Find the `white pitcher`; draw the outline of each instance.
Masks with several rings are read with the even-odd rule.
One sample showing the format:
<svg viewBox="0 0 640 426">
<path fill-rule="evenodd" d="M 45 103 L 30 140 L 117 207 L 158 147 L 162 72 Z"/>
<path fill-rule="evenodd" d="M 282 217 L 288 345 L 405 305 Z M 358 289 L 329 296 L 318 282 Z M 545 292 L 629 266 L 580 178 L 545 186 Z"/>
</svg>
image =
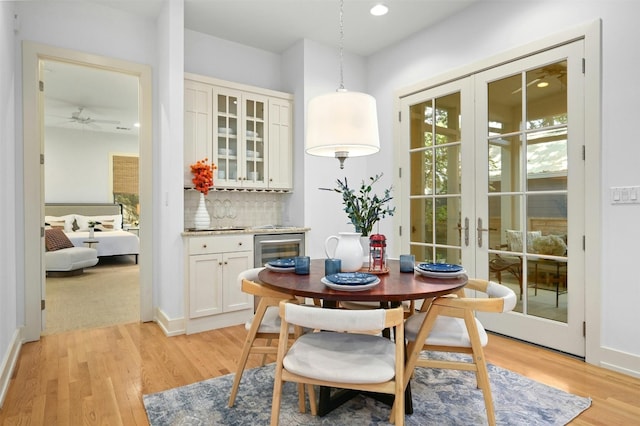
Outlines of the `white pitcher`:
<svg viewBox="0 0 640 426">
<path fill-rule="evenodd" d="M 361 233 L 349 232 L 340 232 L 338 236 L 331 236 L 326 239 L 325 244 L 325 252 L 328 258 L 336 258 L 341 259 L 341 272 L 355 272 L 362 268 L 363 262 L 363 250 L 360 241 Z M 338 241 L 333 255 L 330 255 L 329 248 L 329 242 L 334 239 Z"/>
</svg>

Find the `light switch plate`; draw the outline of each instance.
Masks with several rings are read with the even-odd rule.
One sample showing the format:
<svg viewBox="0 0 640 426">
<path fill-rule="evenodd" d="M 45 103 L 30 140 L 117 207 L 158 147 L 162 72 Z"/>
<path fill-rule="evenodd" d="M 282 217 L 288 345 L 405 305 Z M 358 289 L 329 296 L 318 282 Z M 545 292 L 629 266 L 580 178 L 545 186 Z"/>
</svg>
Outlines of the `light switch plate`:
<svg viewBox="0 0 640 426">
<path fill-rule="evenodd" d="M 640 186 L 629 186 L 625 187 L 610 187 L 611 195 L 611 204 L 640 204 Z"/>
</svg>

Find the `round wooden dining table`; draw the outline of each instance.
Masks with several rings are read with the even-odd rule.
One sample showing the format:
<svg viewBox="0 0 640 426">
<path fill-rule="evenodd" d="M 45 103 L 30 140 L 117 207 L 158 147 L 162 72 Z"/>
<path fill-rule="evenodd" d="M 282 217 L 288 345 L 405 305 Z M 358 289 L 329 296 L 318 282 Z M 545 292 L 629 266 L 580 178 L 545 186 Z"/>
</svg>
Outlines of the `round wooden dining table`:
<svg viewBox="0 0 640 426">
<path fill-rule="evenodd" d="M 411 273 L 399 272 L 399 260 L 388 260 L 388 273 L 378 274 L 381 283 L 372 288 L 360 291 L 343 291 L 331 289 L 321 281 L 324 276 L 324 259 L 312 259 L 309 275 L 299 275 L 292 272 L 281 272 L 264 268 L 258 276 L 261 283 L 297 297 L 304 297 L 322 301 L 323 307 L 336 307 L 340 301 L 353 301 L 378 302 L 383 306 L 397 306 L 404 301 L 429 299 L 452 293 L 466 285 L 468 280 L 467 276 L 463 275 L 452 278 L 437 278 L 425 276 L 415 272 Z M 322 416 L 336 408 L 351 398 L 358 392 L 342 390 L 338 393 L 332 394 L 329 388 L 321 387 L 318 408 L 318 414 Z M 405 413 L 409 414 L 413 412 L 410 383 L 405 391 Z M 386 400 L 376 397 L 392 406 L 392 401 Z"/>
<path fill-rule="evenodd" d="M 300 296 L 332 302 L 349 301 L 399 302 L 413 300 L 427 299 L 449 294 L 465 286 L 467 282 L 467 276 L 463 275 L 453 278 L 439 278 L 429 277 L 416 273 L 399 272 L 399 262 L 395 260 L 388 260 L 388 273 L 378 275 L 380 282 L 377 286 L 363 291 L 343 291 L 331 289 L 321 281 L 324 276 L 324 259 L 312 259 L 309 275 L 299 275 L 292 272 L 278 272 L 265 268 L 259 274 L 259 279 L 262 283 L 295 296 Z"/>
</svg>

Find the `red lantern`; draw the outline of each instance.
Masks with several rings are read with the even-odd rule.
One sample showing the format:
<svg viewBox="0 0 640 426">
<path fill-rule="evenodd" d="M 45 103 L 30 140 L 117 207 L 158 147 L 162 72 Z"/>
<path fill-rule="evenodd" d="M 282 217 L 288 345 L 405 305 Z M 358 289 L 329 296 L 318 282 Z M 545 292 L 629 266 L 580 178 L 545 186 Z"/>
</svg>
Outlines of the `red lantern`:
<svg viewBox="0 0 640 426">
<path fill-rule="evenodd" d="M 384 272 L 386 265 L 386 237 L 381 234 L 372 234 L 369 239 L 369 271 L 376 272 Z"/>
</svg>

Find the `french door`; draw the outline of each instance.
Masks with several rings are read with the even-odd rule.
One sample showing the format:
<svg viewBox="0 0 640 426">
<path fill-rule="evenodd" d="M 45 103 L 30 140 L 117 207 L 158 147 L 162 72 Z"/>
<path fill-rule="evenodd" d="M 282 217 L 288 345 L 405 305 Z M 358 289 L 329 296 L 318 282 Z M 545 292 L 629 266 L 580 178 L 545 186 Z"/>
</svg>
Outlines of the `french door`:
<svg viewBox="0 0 640 426">
<path fill-rule="evenodd" d="M 577 41 L 486 70 L 464 78 L 419 92 L 401 99 L 401 116 L 410 118 L 402 121 L 402 203 L 403 215 L 401 247 L 410 251 L 418 260 L 462 264 L 471 276 L 489 279 L 511 287 L 519 299 L 513 312 L 505 315 L 485 314 L 479 317 L 485 326 L 493 331 L 577 355 L 584 356 L 584 254 L 582 243 L 584 234 L 583 79 L 582 68 L 583 42 Z"/>
</svg>

